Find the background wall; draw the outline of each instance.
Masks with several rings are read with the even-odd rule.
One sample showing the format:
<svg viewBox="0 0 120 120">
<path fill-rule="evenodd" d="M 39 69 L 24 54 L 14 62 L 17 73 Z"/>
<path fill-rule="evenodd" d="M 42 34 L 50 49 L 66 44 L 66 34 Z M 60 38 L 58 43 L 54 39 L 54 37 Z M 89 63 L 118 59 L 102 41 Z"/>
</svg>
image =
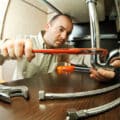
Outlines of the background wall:
<svg viewBox="0 0 120 120">
<path fill-rule="evenodd" d="M 34 7 L 33 7 L 26 3 L 21 0 L 11 0 L 8 10 L 6 17 L 6 19 L 4 27 L 3 38 L 9 37 L 8 38 L 14 37 L 13 38 L 17 36 L 15 35 L 24 34 L 36 34 L 42 29 L 43 29 L 45 24 L 47 20 L 47 14 L 46 14 L 43 12 L 39 10 Z"/>
</svg>

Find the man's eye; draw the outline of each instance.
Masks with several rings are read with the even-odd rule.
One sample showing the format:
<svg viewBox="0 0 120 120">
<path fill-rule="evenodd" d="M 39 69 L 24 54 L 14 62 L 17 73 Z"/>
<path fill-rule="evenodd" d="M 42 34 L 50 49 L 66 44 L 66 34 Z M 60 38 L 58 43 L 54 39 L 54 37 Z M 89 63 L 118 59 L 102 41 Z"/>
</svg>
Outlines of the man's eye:
<svg viewBox="0 0 120 120">
<path fill-rule="evenodd" d="M 59 27 L 59 31 L 62 32 L 65 30 L 61 28 L 60 29 Z"/>
</svg>

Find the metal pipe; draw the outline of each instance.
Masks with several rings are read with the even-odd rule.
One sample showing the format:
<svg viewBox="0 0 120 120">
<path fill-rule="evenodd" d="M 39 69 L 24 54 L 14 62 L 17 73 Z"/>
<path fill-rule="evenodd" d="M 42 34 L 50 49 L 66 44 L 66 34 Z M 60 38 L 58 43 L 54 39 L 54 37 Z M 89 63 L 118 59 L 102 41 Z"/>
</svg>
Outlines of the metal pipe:
<svg viewBox="0 0 120 120">
<path fill-rule="evenodd" d="M 96 8 L 96 4 L 97 0 L 86 0 L 86 2 L 88 6 L 89 11 L 90 25 L 91 40 L 91 47 L 94 48 L 100 48 L 100 38 L 99 27 L 97 15 Z M 97 56 L 99 55 L 91 55 L 91 63 L 93 66 L 94 67 L 98 66 L 97 62 L 99 61 L 97 61 L 99 57 Z"/>
<path fill-rule="evenodd" d="M 99 25 L 97 16 L 96 7 L 97 0 L 86 0 L 86 2 L 88 6 L 89 11 L 90 23 L 91 40 L 91 47 L 94 48 L 100 48 L 100 40 Z M 106 68 L 106 69 L 114 71 L 114 67 L 110 66 L 110 63 L 109 62 L 103 63 L 101 63 L 100 56 L 98 55 L 91 55 L 91 63 L 93 67 L 98 69 L 99 68 Z"/>
<path fill-rule="evenodd" d="M 89 96 L 101 94 L 105 93 L 118 88 L 120 87 L 120 83 L 107 87 L 95 90 L 88 91 L 82 92 L 67 93 L 45 93 L 45 91 L 41 90 L 39 92 L 39 100 L 54 99 L 64 99 L 73 98 L 77 98 Z"/>
<path fill-rule="evenodd" d="M 116 34 L 100 34 L 100 39 L 117 39 L 118 37 L 118 35 Z M 91 39 L 91 35 L 86 35 L 84 36 L 74 37 L 74 40 L 69 41 L 71 42 L 72 41 L 73 42 L 77 40 L 78 43 L 80 38 L 80 41 L 83 40 L 90 40 Z"/>
<path fill-rule="evenodd" d="M 100 48 L 100 38 L 99 27 L 97 15 L 96 8 L 96 0 L 86 0 L 86 2 L 88 6 L 89 11 L 90 25 L 91 39 L 91 47 L 94 48 Z"/>
<path fill-rule="evenodd" d="M 87 117 L 98 114 L 102 113 L 115 107 L 119 105 L 120 103 L 120 97 L 116 99 L 111 102 L 108 103 L 100 106 L 98 107 L 88 109 L 78 110 L 80 111 L 75 110 L 71 110 L 67 112 L 67 115 L 66 120 L 78 120 L 78 119 Z"/>
</svg>

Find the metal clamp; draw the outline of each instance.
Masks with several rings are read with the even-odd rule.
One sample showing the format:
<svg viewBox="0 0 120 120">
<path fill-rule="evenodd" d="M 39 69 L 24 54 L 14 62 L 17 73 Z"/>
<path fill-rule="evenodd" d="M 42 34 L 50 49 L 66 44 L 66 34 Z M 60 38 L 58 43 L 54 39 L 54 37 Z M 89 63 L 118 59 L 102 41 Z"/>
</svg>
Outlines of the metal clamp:
<svg viewBox="0 0 120 120">
<path fill-rule="evenodd" d="M 0 85 L 0 100 L 5 101 L 3 102 L 11 103 L 11 99 L 9 98 L 17 96 L 22 96 L 26 99 L 30 98 L 29 97 L 28 92 L 28 87 L 24 86 L 10 86 Z"/>
</svg>

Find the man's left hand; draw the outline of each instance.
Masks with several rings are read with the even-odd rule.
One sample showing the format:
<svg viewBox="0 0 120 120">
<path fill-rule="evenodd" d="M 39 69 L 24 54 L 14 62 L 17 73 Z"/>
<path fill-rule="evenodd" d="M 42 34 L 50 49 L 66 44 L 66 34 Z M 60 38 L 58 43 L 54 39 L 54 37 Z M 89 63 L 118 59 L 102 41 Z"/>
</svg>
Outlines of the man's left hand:
<svg viewBox="0 0 120 120">
<path fill-rule="evenodd" d="M 105 82 L 112 80 L 115 76 L 115 72 L 114 71 L 106 70 L 102 68 L 100 68 L 97 70 L 92 68 L 90 71 L 90 76 L 93 80 L 94 79 L 98 81 Z M 115 60 L 110 64 L 116 68 L 120 67 L 120 60 Z"/>
</svg>

